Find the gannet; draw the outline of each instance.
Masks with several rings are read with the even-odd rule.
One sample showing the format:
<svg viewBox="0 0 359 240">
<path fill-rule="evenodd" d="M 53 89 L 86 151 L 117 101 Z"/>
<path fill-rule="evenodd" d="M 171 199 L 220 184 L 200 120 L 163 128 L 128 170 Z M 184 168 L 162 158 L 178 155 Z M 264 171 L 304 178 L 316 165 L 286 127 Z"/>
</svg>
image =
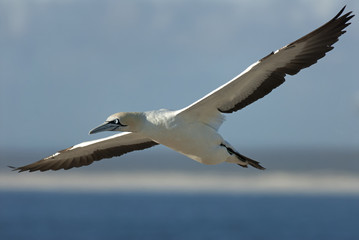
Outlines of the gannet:
<svg viewBox="0 0 359 240">
<path fill-rule="evenodd" d="M 15 171 L 40 171 L 66 169 L 88 165 L 95 161 L 116 156 L 120 156 L 126 153 L 138 150 L 142 150 L 160 144 L 164 145 L 194 160 L 204 164 L 218 164 L 224 162 L 234 163 L 246 168 L 249 165 L 258 169 L 264 169 L 258 162 L 241 154 L 218 133 L 218 129 L 223 122 L 225 113 L 231 113 L 241 109 L 261 98 L 283 83 L 287 74 L 294 75 L 302 69 L 313 65 L 329 51 L 333 49 L 333 45 L 344 32 L 345 28 L 350 24 L 349 20 L 354 16 L 351 11 L 343 15 L 344 6 L 335 17 L 322 26 L 299 39 L 273 52 L 251 65 L 239 75 L 192 104 L 182 109 L 174 111 L 164 109 L 144 112 L 120 112 L 109 116 L 103 124 L 91 130 L 90 134 L 106 131 L 118 131 L 122 132 L 109 137 L 81 143 L 57 152 L 50 156 L 28 165 L 20 167 L 13 167 Z"/>
</svg>

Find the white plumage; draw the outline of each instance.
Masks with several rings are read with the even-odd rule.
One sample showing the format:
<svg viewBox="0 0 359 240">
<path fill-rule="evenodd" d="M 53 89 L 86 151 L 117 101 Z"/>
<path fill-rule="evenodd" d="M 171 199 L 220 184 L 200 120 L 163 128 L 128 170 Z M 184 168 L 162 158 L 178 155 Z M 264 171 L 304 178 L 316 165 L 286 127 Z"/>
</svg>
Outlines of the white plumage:
<svg viewBox="0 0 359 240">
<path fill-rule="evenodd" d="M 253 64 L 240 74 L 227 83 L 187 107 L 177 111 L 163 110 L 140 112 L 116 113 L 107 118 L 104 124 L 90 131 L 90 133 L 105 131 L 120 131 L 124 132 L 109 137 L 82 143 L 58 152 L 51 156 L 25 166 L 13 169 L 20 171 L 39 171 L 66 169 L 88 165 L 94 161 L 121 155 L 131 151 L 140 150 L 154 146 L 158 144 L 162 144 L 199 162 L 206 164 L 217 164 L 225 161 L 245 167 L 249 165 L 259 169 L 264 169 L 258 162 L 242 155 L 223 139 L 218 130 L 224 119 L 223 113 L 231 113 L 243 108 L 267 94 L 284 82 L 287 74 L 294 75 L 302 69 L 310 66 L 315 63 L 334 47 L 332 46 L 345 31 L 343 30 L 351 23 L 347 22 L 354 16 L 349 12 L 342 16 L 345 6 L 334 18 L 319 28 L 290 44 L 272 53 Z"/>
</svg>

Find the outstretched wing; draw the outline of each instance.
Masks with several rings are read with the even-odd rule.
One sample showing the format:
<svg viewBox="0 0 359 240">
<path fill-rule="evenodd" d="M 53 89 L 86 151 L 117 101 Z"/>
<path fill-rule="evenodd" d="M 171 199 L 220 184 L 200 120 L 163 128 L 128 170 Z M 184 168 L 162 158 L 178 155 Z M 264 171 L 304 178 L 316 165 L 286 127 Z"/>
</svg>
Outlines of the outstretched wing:
<svg viewBox="0 0 359 240">
<path fill-rule="evenodd" d="M 88 165 L 95 161 L 116 156 L 120 156 L 126 153 L 138 150 L 149 148 L 158 144 L 150 139 L 134 133 L 126 133 L 128 132 L 118 134 L 108 137 L 96 140 L 84 142 L 60 151 L 48 157 L 28 165 L 16 168 L 13 169 L 20 172 L 27 171 L 33 172 L 34 171 L 41 171 L 65 169 L 66 170 L 75 167 L 79 167 Z"/>
<path fill-rule="evenodd" d="M 243 108 L 266 95 L 285 81 L 286 74 L 293 75 L 297 73 L 302 69 L 310 66 L 315 63 L 329 51 L 333 49 L 333 44 L 338 41 L 339 36 L 346 32 L 344 30 L 350 23 L 348 22 L 353 16 L 350 11 L 342 16 L 345 6 L 335 17 L 325 24 L 312 32 L 274 52 L 248 67 L 247 69 L 230 81 L 189 106 L 183 109 L 181 113 L 188 113 L 205 121 L 211 121 L 211 118 L 216 118 L 222 113 L 231 113 Z"/>
</svg>

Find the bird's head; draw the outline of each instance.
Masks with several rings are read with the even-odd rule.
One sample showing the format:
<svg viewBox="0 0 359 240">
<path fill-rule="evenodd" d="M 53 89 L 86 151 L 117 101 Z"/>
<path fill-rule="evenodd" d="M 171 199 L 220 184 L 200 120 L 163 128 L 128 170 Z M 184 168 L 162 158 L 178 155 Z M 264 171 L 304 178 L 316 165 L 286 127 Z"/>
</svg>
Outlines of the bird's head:
<svg viewBox="0 0 359 240">
<path fill-rule="evenodd" d="M 142 114 L 138 113 L 130 112 L 121 112 L 113 114 L 112 115 L 108 117 L 104 123 L 97 127 L 91 130 L 89 133 L 90 134 L 106 131 L 114 131 L 131 132 L 135 132 L 139 130 L 142 124 L 142 118 L 143 120 Z"/>
</svg>

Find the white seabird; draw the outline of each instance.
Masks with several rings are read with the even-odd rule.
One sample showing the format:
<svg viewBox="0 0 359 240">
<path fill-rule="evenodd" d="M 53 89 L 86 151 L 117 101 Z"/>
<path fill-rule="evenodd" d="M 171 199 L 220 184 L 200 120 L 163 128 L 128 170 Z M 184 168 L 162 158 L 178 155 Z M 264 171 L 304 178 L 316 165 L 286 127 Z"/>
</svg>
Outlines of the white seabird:
<svg viewBox="0 0 359 240">
<path fill-rule="evenodd" d="M 287 74 L 294 75 L 302 69 L 310 66 L 315 63 L 334 47 L 332 46 L 345 31 L 343 30 L 351 23 L 347 22 L 354 16 L 351 11 L 343 15 L 344 7 L 333 19 L 317 29 L 301 38 L 268 55 L 250 66 L 244 71 L 233 79 L 187 107 L 176 111 L 162 110 L 143 112 L 125 112 L 116 113 L 108 117 L 104 124 L 90 131 L 90 134 L 105 131 L 121 131 L 122 133 L 92 141 L 84 142 L 58 152 L 48 157 L 28 165 L 13 169 L 20 172 L 25 171 L 40 171 L 66 169 L 88 165 L 95 161 L 122 155 L 129 152 L 149 148 L 158 144 L 162 144 L 203 164 L 217 164 L 223 162 L 235 163 L 243 167 L 250 165 L 259 169 L 264 169 L 258 162 L 242 155 L 221 136 L 217 131 L 224 120 L 223 113 L 231 113 L 243 108 L 266 95 L 284 82 Z"/>
</svg>

